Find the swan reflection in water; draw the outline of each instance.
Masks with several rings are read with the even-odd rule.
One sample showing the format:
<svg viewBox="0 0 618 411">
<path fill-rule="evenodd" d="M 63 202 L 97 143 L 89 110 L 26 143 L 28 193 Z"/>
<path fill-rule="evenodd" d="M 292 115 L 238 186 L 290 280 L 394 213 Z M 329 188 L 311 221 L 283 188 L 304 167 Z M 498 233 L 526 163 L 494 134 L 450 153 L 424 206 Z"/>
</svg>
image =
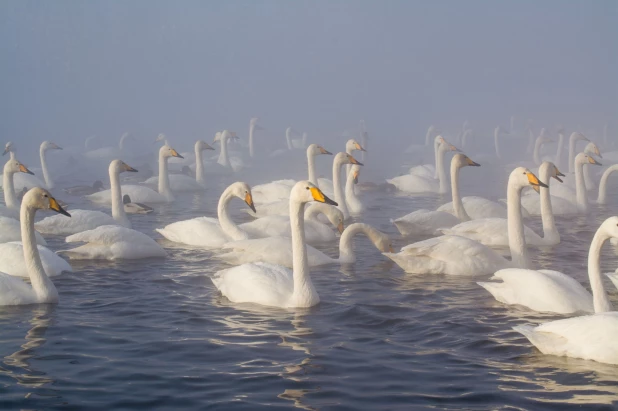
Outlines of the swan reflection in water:
<svg viewBox="0 0 618 411">
<path fill-rule="evenodd" d="M 49 378 L 42 372 L 32 369 L 28 361 L 36 356 L 36 349 L 40 347 L 46 343 L 45 334 L 51 322 L 51 315 L 55 309 L 55 305 L 42 304 L 41 305 L 29 306 L 32 310 L 32 317 L 29 322 L 32 326 L 24 337 L 25 341 L 16 352 L 3 357 L 0 369 L 0 374 L 11 377 L 16 380 L 17 384 L 28 387 L 37 388 L 53 382 L 53 379 Z M 10 319 L 14 314 L 23 313 L 23 308 L 3 307 L 3 312 L 0 316 L 0 320 Z"/>
</svg>

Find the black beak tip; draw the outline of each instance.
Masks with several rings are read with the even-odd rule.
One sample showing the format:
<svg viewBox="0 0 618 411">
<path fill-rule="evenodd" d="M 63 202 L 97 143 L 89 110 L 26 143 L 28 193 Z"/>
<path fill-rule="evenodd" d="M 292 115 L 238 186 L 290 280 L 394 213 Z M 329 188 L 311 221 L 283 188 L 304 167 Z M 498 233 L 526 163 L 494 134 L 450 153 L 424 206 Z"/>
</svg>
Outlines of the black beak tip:
<svg viewBox="0 0 618 411">
<path fill-rule="evenodd" d="M 327 204 L 335 206 L 338 206 L 338 203 L 332 200 L 326 196 L 324 196 L 324 202 Z"/>
<path fill-rule="evenodd" d="M 26 173 L 31 175 L 35 175 L 34 174 L 32 171 L 28 170 L 27 169 Z"/>
<path fill-rule="evenodd" d="M 548 185 L 540 181 L 539 182 L 539 186 L 541 187 L 548 188 Z"/>
<path fill-rule="evenodd" d="M 138 172 L 138 170 L 133 168 L 131 168 L 127 171 L 132 172 Z"/>
<path fill-rule="evenodd" d="M 253 212 L 256 213 L 256 209 L 254 204 L 252 203 L 250 204 L 248 204 L 248 205 Z"/>
<path fill-rule="evenodd" d="M 61 207 L 60 206 L 58 211 L 57 209 L 57 212 L 66 216 L 71 217 L 71 215 L 65 210 Z"/>
<path fill-rule="evenodd" d="M 183 159 L 185 158 L 181 155 L 179 154 L 178 153 L 176 157 Z"/>
</svg>

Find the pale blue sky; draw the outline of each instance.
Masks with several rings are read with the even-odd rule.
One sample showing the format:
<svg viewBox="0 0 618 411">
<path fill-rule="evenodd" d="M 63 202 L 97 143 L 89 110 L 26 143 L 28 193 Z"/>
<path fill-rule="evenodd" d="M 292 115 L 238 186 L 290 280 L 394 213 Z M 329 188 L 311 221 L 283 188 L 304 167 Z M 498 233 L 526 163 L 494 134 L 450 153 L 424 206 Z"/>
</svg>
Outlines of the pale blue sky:
<svg viewBox="0 0 618 411">
<path fill-rule="evenodd" d="M 229 128 L 245 132 L 249 117 L 258 115 L 273 135 L 290 125 L 316 133 L 353 127 L 364 117 L 371 131 L 395 139 L 421 133 L 433 122 L 448 128 L 468 118 L 475 124 L 507 124 L 511 114 L 550 126 L 557 122 L 600 129 L 605 121 L 614 121 L 618 110 L 618 1 L 117 1 L 4 1 L 0 4 L 1 98 L 1 140 L 54 138 L 62 143 L 93 134 L 118 137 L 125 129 L 146 140 L 160 132 L 189 139 L 213 134 L 216 129 Z"/>
</svg>

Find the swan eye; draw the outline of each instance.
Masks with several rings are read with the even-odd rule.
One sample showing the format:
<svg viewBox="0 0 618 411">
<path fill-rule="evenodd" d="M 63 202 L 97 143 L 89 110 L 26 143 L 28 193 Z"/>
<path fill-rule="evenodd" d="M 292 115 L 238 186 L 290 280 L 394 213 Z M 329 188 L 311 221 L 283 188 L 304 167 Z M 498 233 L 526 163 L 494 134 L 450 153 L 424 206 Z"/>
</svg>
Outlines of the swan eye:
<svg viewBox="0 0 618 411">
<path fill-rule="evenodd" d="M 46 198 L 49 196 L 46 194 L 43 196 Z"/>
<path fill-rule="evenodd" d="M 306 190 L 310 190 L 310 188 L 308 187 L 306 187 Z"/>
</svg>

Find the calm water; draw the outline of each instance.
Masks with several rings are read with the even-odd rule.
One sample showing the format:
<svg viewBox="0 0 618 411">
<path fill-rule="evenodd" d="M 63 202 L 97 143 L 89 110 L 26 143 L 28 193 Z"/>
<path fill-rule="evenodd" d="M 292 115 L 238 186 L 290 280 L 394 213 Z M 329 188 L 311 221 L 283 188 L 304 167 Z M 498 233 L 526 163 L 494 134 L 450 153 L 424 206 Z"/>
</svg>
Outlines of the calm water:
<svg viewBox="0 0 618 411">
<path fill-rule="evenodd" d="M 208 277 L 226 266 L 211 258 L 211 252 L 161 242 L 170 251 L 167 259 L 112 263 L 95 261 L 72 263 L 75 271 L 53 279 L 60 293 L 59 305 L 0 307 L 0 409 L 223 409 L 305 409 L 378 410 L 424 408 L 469 409 L 609 409 L 618 403 L 618 367 L 587 361 L 542 355 L 510 327 L 524 323 L 538 323 L 558 318 L 500 304 L 474 282 L 480 279 L 408 275 L 378 252 L 366 238 L 356 239 L 358 263 L 348 266 L 332 265 L 313 270 L 312 276 L 322 302 L 311 309 L 286 310 L 231 303 L 219 294 Z M 614 194 L 610 206 L 600 209 L 594 206 L 590 217 L 556 218 L 563 240 L 558 247 L 532 250 L 535 266 L 565 271 L 587 285 L 586 260 L 588 243 L 601 220 L 618 212 L 618 197 Z M 215 216 L 217 197 L 231 178 L 217 179 L 203 194 L 179 194 L 175 203 L 158 207 L 153 215 L 131 217 L 135 228 L 158 238 L 153 229 L 183 218 L 204 215 Z M 421 207 L 435 207 L 446 200 L 438 197 L 413 198 L 374 192 L 360 194 L 368 209 L 362 219 L 393 235 L 399 247 L 414 239 L 401 239 L 389 220 Z M 507 172 L 497 167 L 462 171 L 464 194 L 494 194 L 492 198 L 501 197 Z M 604 249 L 603 271 L 613 271 L 618 265 L 614 250 Z M 237 221 L 248 221 L 240 201 L 232 202 Z M 93 206 L 77 198 L 59 195 L 74 208 Z M 62 238 L 51 238 L 50 247 L 55 250 L 66 248 Z M 335 256 L 338 244 L 327 244 L 320 248 Z M 618 292 L 607 282 L 612 301 L 618 305 Z M 249 183 L 265 181 L 246 173 Z M 540 218 L 526 222 L 538 230 Z"/>
</svg>

